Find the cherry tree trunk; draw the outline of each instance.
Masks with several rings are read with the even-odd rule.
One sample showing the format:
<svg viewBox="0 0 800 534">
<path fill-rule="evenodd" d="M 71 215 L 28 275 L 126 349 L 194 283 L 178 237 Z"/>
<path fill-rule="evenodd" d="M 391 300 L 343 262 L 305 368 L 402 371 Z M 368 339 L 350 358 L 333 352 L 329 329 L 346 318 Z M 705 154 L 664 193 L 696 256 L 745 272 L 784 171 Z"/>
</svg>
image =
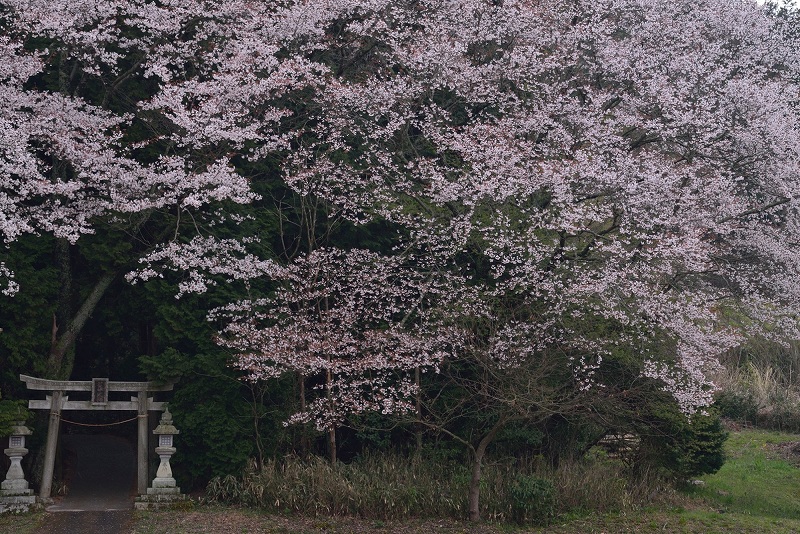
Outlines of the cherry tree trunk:
<svg viewBox="0 0 800 534">
<path fill-rule="evenodd" d="M 331 424 L 328 429 L 328 445 L 329 459 L 332 466 L 336 465 L 337 458 L 336 443 L 336 429 L 335 425 Z M 329 402 L 332 402 L 331 397 L 332 374 L 329 368 L 326 373 L 326 389 L 329 400 Z"/>
<path fill-rule="evenodd" d="M 328 431 L 328 440 L 329 458 L 331 465 L 335 465 L 337 461 L 336 438 L 336 430 L 334 426 L 331 426 Z"/>
<path fill-rule="evenodd" d="M 480 483 L 482 471 L 482 462 L 488 447 L 506 423 L 507 419 L 500 419 L 481 440 L 478 446 L 474 451 L 474 455 L 469 490 L 468 504 L 469 516 L 470 521 L 480 521 Z"/>
<path fill-rule="evenodd" d="M 305 412 L 307 405 L 306 400 L 305 375 L 300 372 L 296 372 L 296 378 L 300 392 L 298 393 L 300 406 L 300 412 Z M 307 458 L 310 448 L 308 429 L 307 426 L 302 426 L 300 432 L 300 449 L 302 458 Z"/>
<path fill-rule="evenodd" d="M 471 478 L 469 488 L 469 521 L 480 521 L 480 485 L 482 465 L 482 461 L 483 453 L 479 456 L 476 450 L 475 458 L 473 462 Z"/>
</svg>

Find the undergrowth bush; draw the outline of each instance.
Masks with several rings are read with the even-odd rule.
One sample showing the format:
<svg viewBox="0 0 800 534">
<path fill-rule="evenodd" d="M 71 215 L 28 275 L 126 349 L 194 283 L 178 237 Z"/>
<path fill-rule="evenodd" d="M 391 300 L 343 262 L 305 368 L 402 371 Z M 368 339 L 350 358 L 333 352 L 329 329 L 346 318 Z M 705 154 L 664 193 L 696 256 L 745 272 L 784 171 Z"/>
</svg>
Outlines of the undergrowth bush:
<svg viewBox="0 0 800 534">
<path fill-rule="evenodd" d="M 769 429 L 792 432 L 800 432 L 800 377 L 797 372 L 800 367 L 800 344 L 794 343 L 782 347 L 771 343 L 752 341 L 748 346 L 728 354 L 721 360 L 724 370 L 715 377 L 715 381 L 721 388 L 716 396 L 715 404 L 722 416 L 735 421 Z"/>
<path fill-rule="evenodd" d="M 696 414 L 688 418 L 672 406 L 654 410 L 649 415 L 648 425 L 641 425 L 640 440 L 634 466 L 638 470 L 653 470 L 678 481 L 717 472 L 725 462 L 724 445 L 728 435 L 722 426 L 720 418 L 713 410 L 706 414 Z"/>
<path fill-rule="evenodd" d="M 276 512 L 295 513 L 309 515 L 348 515 L 386 519 L 392 519 L 419 515 L 442 516 L 464 515 L 466 508 L 466 487 L 469 475 L 452 466 L 445 469 L 424 463 L 417 457 L 405 458 L 398 455 L 375 456 L 367 455 L 353 463 L 332 465 L 324 459 L 314 456 L 305 461 L 292 456 L 277 460 L 269 460 L 259 469 L 252 463 L 240 477 L 228 476 L 215 478 L 210 481 L 207 491 L 210 497 L 219 501 L 269 509 Z"/>
<path fill-rule="evenodd" d="M 518 523 L 523 524 L 531 522 L 539 523 L 548 520 L 554 515 L 556 500 L 554 484 L 550 480 L 528 475 L 518 475 L 510 488 L 512 518 Z"/>
<path fill-rule="evenodd" d="M 758 410 L 758 405 L 752 393 L 745 391 L 737 391 L 729 389 L 720 391 L 715 398 L 715 405 L 721 415 L 725 418 L 748 424 L 755 424 L 757 420 Z"/>
<path fill-rule="evenodd" d="M 394 453 L 364 455 L 352 463 L 332 465 L 320 457 L 311 457 L 307 461 L 293 456 L 268 461 L 260 468 L 251 464 L 240 477 L 230 476 L 213 478 L 206 489 L 210 499 L 222 502 L 260 508 L 279 513 L 319 516 L 353 516 L 381 520 L 427 517 L 463 519 L 467 514 L 467 500 L 470 472 L 464 465 L 431 460 L 419 455 L 406 456 Z M 558 514 L 578 510 L 620 511 L 649 502 L 667 486 L 655 488 L 653 481 L 628 481 L 626 468 L 621 462 L 596 456 L 590 456 L 578 462 L 564 463 L 556 471 L 539 458 L 489 462 L 484 466 L 481 484 L 481 518 L 494 521 L 545 524 Z"/>
</svg>

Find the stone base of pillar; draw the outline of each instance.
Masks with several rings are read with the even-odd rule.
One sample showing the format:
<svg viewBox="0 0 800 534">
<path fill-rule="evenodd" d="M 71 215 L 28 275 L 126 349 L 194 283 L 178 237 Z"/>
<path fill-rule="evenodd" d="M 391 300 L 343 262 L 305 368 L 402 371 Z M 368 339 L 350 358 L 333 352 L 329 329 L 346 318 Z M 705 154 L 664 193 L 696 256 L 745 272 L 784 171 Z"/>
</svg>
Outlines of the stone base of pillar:
<svg viewBox="0 0 800 534">
<path fill-rule="evenodd" d="M 175 487 L 171 488 L 147 488 L 147 493 L 137 497 L 134 504 L 135 509 L 140 510 L 147 510 L 169 508 L 188 501 L 188 496 L 184 494 L 180 493 L 180 488 Z"/>
<path fill-rule="evenodd" d="M 22 479 L 8 479 L 0 483 L 0 496 L 5 495 L 26 495 L 33 491 L 29 489 L 29 485 L 26 480 L 21 478 Z"/>
<path fill-rule="evenodd" d="M 161 492 L 165 490 L 177 490 L 178 494 L 180 489 L 176 487 L 176 482 L 174 478 L 160 477 L 156 477 L 153 481 L 151 487 L 147 489 L 148 495 L 151 491 L 157 491 Z"/>
<path fill-rule="evenodd" d="M 152 487 L 147 489 L 147 495 L 182 495 L 179 487 Z"/>
<path fill-rule="evenodd" d="M 38 501 L 32 490 L 26 490 L 13 492 L 3 489 L 0 493 L 0 513 L 22 513 L 31 511 L 43 507 Z"/>
</svg>

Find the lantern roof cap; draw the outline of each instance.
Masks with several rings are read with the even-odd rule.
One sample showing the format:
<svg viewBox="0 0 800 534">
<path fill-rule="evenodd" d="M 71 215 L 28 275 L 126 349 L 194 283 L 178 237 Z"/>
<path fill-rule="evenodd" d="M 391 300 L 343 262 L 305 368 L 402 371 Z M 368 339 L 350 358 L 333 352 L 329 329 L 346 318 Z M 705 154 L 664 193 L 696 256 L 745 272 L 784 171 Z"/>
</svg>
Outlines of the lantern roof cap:
<svg viewBox="0 0 800 534">
<path fill-rule="evenodd" d="M 24 436 L 30 435 L 34 432 L 25 425 L 24 421 L 17 421 L 11 426 L 11 431 L 9 435 Z"/>
<path fill-rule="evenodd" d="M 169 411 L 168 406 L 163 413 L 159 424 L 153 431 L 153 435 L 173 435 L 181 433 L 173 424 L 173 420 L 172 415 Z"/>
</svg>

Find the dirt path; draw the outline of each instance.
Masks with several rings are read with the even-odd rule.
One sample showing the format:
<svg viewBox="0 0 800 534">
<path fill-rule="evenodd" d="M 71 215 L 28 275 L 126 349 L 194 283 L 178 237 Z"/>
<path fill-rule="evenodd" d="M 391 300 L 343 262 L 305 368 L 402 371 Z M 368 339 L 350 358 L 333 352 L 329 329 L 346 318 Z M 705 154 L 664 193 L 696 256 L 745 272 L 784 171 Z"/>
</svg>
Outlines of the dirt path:
<svg viewBox="0 0 800 534">
<path fill-rule="evenodd" d="M 118 436 L 102 435 L 63 435 L 64 456 L 71 459 L 65 471 L 69 490 L 67 496 L 56 504 L 46 507 L 49 512 L 76 511 L 132 510 L 135 491 L 135 482 L 136 470 L 134 449 L 128 441 Z"/>
<path fill-rule="evenodd" d="M 110 511 L 106 512 L 96 511 L 84 511 L 82 512 L 66 512 L 50 513 L 38 527 L 37 534 L 127 534 L 133 531 L 133 511 Z"/>
<path fill-rule="evenodd" d="M 37 534 L 124 534 L 132 531 L 133 525 L 133 501 L 135 494 L 135 484 L 136 470 L 134 449 L 128 441 L 121 437 L 102 435 L 63 435 L 64 456 L 70 459 L 65 469 L 65 473 L 69 490 L 67 495 L 46 508 L 48 515 L 37 530 Z"/>
</svg>

